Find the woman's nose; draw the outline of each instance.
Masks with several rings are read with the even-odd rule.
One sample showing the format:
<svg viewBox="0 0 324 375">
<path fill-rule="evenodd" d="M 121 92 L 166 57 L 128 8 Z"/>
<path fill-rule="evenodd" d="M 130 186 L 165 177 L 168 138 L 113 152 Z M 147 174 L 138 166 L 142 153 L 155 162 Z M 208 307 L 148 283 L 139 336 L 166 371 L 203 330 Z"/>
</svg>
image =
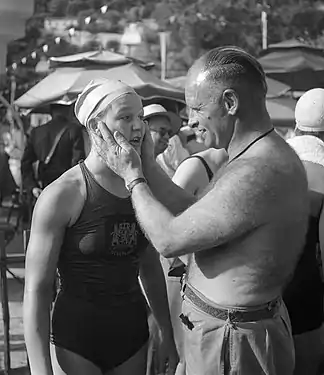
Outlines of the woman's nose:
<svg viewBox="0 0 324 375">
<path fill-rule="evenodd" d="M 136 119 L 133 123 L 133 127 L 132 125 L 133 130 L 139 130 L 145 127 L 143 126 L 145 125 L 143 121 L 144 120 L 138 119 Z"/>
</svg>

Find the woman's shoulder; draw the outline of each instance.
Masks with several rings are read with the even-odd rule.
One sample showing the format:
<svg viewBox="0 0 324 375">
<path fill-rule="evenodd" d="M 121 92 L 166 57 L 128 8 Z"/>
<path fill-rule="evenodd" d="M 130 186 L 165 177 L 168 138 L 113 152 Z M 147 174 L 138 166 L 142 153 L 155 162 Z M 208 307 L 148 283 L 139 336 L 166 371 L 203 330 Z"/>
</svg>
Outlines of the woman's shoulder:
<svg viewBox="0 0 324 375">
<path fill-rule="evenodd" d="M 55 216 L 62 217 L 62 219 L 68 219 L 69 222 L 73 221 L 75 216 L 78 216 L 83 207 L 86 195 L 86 189 L 81 170 L 79 166 L 75 166 L 66 172 L 56 180 L 46 187 L 41 194 L 37 201 L 36 207 L 40 211 L 47 210 L 51 210 L 54 217 Z"/>
<path fill-rule="evenodd" d="M 213 171 L 215 174 L 219 168 L 228 160 L 228 155 L 225 149 L 219 149 L 211 148 L 198 153 L 197 155 L 201 157 L 206 161 Z"/>
</svg>

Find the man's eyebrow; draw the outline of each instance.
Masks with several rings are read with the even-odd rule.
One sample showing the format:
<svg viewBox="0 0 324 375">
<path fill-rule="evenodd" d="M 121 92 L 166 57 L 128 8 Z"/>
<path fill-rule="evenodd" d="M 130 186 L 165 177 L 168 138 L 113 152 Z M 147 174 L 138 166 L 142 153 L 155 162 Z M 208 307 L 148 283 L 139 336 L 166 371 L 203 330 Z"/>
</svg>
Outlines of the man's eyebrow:
<svg viewBox="0 0 324 375">
<path fill-rule="evenodd" d="M 196 111 L 200 110 L 203 105 L 201 104 L 200 104 L 193 106 L 189 106 L 189 108 Z"/>
</svg>

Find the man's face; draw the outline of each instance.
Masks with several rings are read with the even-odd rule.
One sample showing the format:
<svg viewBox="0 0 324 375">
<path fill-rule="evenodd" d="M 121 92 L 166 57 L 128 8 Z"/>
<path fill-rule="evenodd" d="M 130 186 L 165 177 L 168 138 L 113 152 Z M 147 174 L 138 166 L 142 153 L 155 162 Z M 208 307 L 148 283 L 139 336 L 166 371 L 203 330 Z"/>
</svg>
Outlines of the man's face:
<svg viewBox="0 0 324 375">
<path fill-rule="evenodd" d="M 103 121 L 105 122 L 111 132 L 119 131 L 136 150 L 140 155 L 141 147 L 145 131 L 145 126 L 143 120 L 143 109 L 141 100 L 136 94 L 127 94 L 120 97 L 112 102 Z"/>
<path fill-rule="evenodd" d="M 186 102 L 189 112 L 189 120 L 188 125 L 196 132 L 197 142 L 202 143 L 208 148 L 227 148 L 232 137 L 234 127 L 233 121 L 228 114 L 225 104 L 223 94 L 223 89 L 215 85 L 211 86 L 210 82 L 206 78 L 206 74 L 197 69 L 193 68 L 188 75 L 185 93 L 186 97 Z"/>
<path fill-rule="evenodd" d="M 153 142 L 154 146 L 154 150 L 155 156 L 159 155 L 159 154 L 164 152 L 168 145 L 169 140 L 172 133 L 171 125 L 167 117 L 158 115 L 159 116 L 154 116 L 148 119 L 149 127 Z"/>
</svg>

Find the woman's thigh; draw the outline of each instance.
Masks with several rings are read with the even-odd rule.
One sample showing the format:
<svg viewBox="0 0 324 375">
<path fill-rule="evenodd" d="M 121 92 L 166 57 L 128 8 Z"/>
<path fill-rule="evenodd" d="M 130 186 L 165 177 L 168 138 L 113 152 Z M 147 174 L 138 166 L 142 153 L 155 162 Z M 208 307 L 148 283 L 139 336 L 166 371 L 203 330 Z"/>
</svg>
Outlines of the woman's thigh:
<svg viewBox="0 0 324 375">
<path fill-rule="evenodd" d="M 138 352 L 126 361 L 117 367 L 113 370 L 105 374 L 108 375 L 130 375 L 128 374 L 137 375 L 145 375 L 146 373 L 147 359 L 147 348 L 148 344 L 146 343 Z"/>
<path fill-rule="evenodd" d="M 63 348 L 55 346 L 51 344 L 50 346 L 53 371 L 54 375 L 76 375 L 74 374 L 83 375 L 103 375 L 100 369 L 90 361 L 75 353 Z"/>
</svg>

